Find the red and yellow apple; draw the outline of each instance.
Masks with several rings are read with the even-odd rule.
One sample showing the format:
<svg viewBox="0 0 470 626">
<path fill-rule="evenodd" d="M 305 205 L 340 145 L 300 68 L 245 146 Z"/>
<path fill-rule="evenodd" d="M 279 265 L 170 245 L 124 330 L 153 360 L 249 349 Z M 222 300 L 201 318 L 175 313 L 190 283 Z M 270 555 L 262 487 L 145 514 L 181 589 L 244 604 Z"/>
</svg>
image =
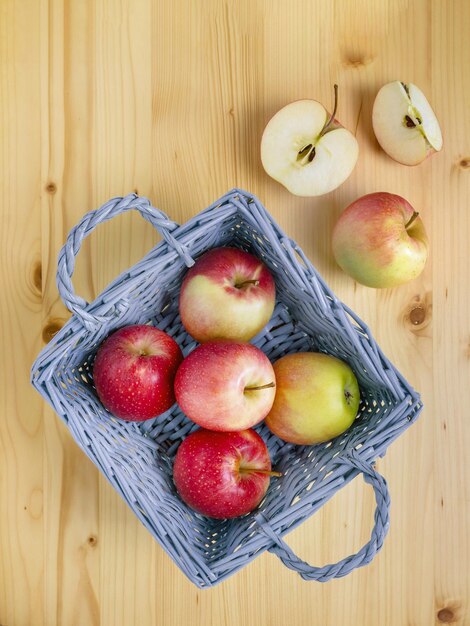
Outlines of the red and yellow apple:
<svg viewBox="0 0 470 626">
<path fill-rule="evenodd" d="M 250 428 L 264 419 L 273 404 L 275 393 L 275 377 L 272 365 L 266 355 L 253 344 L 219 340 L 200 345 L 184 359 L 177 372 L 174 385 L 177 402 L 185 414 L 198 425 L 215 431 L 232 431 Z"/>
<path fill-rule="evenodd" d="M 339 435 L 352 425 L 357 414 L 360 400 L 360 393 L 357 379 L 349 365 L 335 357 L 322 353 L 305 352 L 286 355 L 273 364 L 276 377 L 276 396 L 271 410 L 266 418 L 265 423 L 274 434 L 285 441 L 302 445 L 309 445 L 327 441 Z"/>
<path fill-rule="evenodd" d="M 177 343 L 166 333 L 154 327 L 146 325 L 135 325 L 121 328 L 104 341 L 98 350 L 93 368 L 93 378 L 97 393 L 102 403 L 114 416 L 130 421 L 141 421 L 158 416 L 170 408 L 176 402 L 173 387 L 176 370 L 184 358 Z"/>
<path fill-rule="evenodd" d="M 335 103 L 332 115 L 328 113 L 323 105 L 314 100 L 298 100 L 287 105 L 277 112 L 268 123 L 264 131 L 261 142 L 261 158 L 264 169 L 271 177 L 282 184 L 292 193 L 299 196 L 317 196 L 325 194 L 337 188 L 347 179 L 355 167 L 359 152 L 357 139 L 335 119 L 337 104 L 337 88 L 335 84 Z"/>
<path fill-rule="evenodd" d="M 272 276 L 264 263 L 248 252 L 236 248 L 222 247 L 209 250 L 201 256 L 187 273 L 182 284 L 179 301 L 179 309 L 182 322 L 188 333 L 200 343 L 220 338 L 241 341 L 248 341 L 258 333 L 268 322 L 273 312 L 275 303 L 275 285 Z"/>
<path fill-rule="evenodd" d="M 339 266 L 348 274 L 358 282 L 369 287 L 382 288 L 393 287 L 414 279 L 423 271 L 428 256 L 428 242 L 423 223 L 418 214 L 404 198 L 394 194 L 383 192 L 378 192 L 361 197 L 346 208 L 335 225 L 332 242 L 334 256 Z"/>
<path fill-rule="evenodd" d="M 176 488 L 182 500 L 199 513 L 214 518 L 221 519 L 237 517 L 245 514 L 256 508 L 263 498 L 268 488 L 271 476 L 279 476 L 279 472 L 272 472 L 270 456 L 263 439 L 254 431 L 250 429 L 236 432 L 216 432 L 204 429 L 199 429 L 188 436 L 178 448 L 173 469 L 173 477 Z"/>
</svg>

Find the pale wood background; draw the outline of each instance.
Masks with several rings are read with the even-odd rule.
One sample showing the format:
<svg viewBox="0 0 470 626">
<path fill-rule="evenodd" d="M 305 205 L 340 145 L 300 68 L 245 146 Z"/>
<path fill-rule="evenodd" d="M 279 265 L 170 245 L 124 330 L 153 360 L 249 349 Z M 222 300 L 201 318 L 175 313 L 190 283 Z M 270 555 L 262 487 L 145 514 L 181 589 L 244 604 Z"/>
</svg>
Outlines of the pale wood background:
<svg viewBox="0 0 470 626">
<path fill-rule="evenodd" d="M 470 152 L 470 2 L 466 0 L 291 0 L 159 0 L 0 0 L 1 241 L 0 536 L 0 623 L 4 626 L 234 625 L 255 626 L 424 626 L 442 623 L 469 624 L 470 414 L 469 244 Z M 217 588 L 200 592 L 183 576 L 75 444 L 65 427 L 29 385 L 29 368 L 35 356 L 68 317 L 55 286 L 56 257 L 68 231 L 86 211 L 113 197 L 136 189 L 180 222 L 185 221 L 236 184 L 258 194 L 283 228 L 296 239 L 339 296 L 366 320 L 385 351 L 422 394 L 426 407 L 419 422 L 392 446 L 378 467 L 388 480 L 392 497 L 392 525 L 382 553 L 370 566 L 326 585 L 303 581 L 267 553 Z M 421 278 L 396 290 L 375 291 L 356 285 L 335 267 L 330 250 L 330 232 L 341 210 L 354 198 L 377 189 L 402 194 L 421 212 L 431 239 L 431 258 Z M 339 119 L 359 137 L 360 156 L 356 171 L 340 189 L 320 199 L 297 199 L 263 174 L 258 148 L 265 123 L 278 108 L 296 98 L 312 97 L 330 105 L 334 81 L 340 84 Z M 415 169 L 395 164 L 378 149 L 370 125 L 374 94 L 383 83 L 396 78 L 416 83 L 425 91 L 439 116 L 445 140 L 445 150 Z M 374 508 L 372 491 L 357 479 L 287 539 L 302 557 L 318 565 L 356 551 L 369 536 Z M 100 228 L 82 248 L 75 279 L 76 290 L 90 300 L 118 273 L 136 261 L 159 239 L 138 215 L 128 215 Z"/>
</svg>

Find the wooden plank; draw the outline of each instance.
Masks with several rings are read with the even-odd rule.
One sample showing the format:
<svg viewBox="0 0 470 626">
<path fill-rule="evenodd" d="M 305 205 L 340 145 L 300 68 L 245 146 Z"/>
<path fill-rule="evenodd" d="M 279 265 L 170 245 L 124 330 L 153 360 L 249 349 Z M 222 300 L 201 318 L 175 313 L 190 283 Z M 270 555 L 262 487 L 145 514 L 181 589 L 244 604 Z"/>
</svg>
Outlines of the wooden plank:
<svg viewBox="0 0 470 626">
<path fill-rule="evenodd" d="M 57 255 L 68 231 L 78 220 L 87 208 L 90 195 L 88 156 L 88 129 L 86 70 L 88 34 L 87 10 L 80 3 L 41 2 L 41 116 L 42 126 L 41 193 L 44 288 L 43 293 L 43 337 L 46 342 L 71 317 L 60 299 L 56 286 Z M 99 572 L 99 561 L 92 542 L 97 533 L 98 521 L 98 472 L 74 443 L 65 427 L 50 408 L 44 408 L 44 482 L 47 498 L 44 510 L 44 549 L 47 556 L 44 563 L 44 624 L 99 624 L 99 607 L 96 596 Z M 74 281 L 79 294 L 83 281 L 79 270 Z M 80 33 L 79 39 L 73 36 L 74 31 Z"/>
<path fill-rule="evenodd" d="M 470 275 L 468 259 L 468 242 L 470 234 L 470 217 L 468 209 L 470 194 L 470 84 L 467 60 L 469 51 L 468 30 L 470 23 L 470 6 L 468 2 L 455 3 L 451 12 L 438 2 L 433 2 L 432 51 L 433 98 L 440 109 L 447 148 L 441 159 L 435 161 L 430 179 L 434 210 L 433 219 L 434 247 L 433 278 L 434 342 L 432 379 L 434 394 L 433 435 L 433 460 L 435 479 L 435 490 L 433 503 L 435 572 L 434 587 L 436 609 L 441 618 L 464 624 L 470 623 L 470 578 L 467 573 L 470 559 L 470 484 L 470 459 L 468 453 L 470 444 L 469 409 L 465 400 L 470 379 Z"/>
<path fill-rule="evenodd" d="M 42 591 L 44 554 L 43 535 L 43 512 L 46 499 L 42 478 L 43 470 L 43 435 L 42 402 L 29 383 L 29 368 L 40 347 L 42 284 L 41 260 L 40 163 L 41 159 L 40 110 L 31 103 L 38 102 L 40 93 L 38 7 L 6 0 L 0 7 L 0 192 L 2 200 L 0 206 L 1 240 L 0 250 L 1 310 L 1 336 L 0 399 L 1 413 L 0 434 L 0 624 L 27 624 L 33 615 L 41 615 L 44 600 Z"/>
</svg>

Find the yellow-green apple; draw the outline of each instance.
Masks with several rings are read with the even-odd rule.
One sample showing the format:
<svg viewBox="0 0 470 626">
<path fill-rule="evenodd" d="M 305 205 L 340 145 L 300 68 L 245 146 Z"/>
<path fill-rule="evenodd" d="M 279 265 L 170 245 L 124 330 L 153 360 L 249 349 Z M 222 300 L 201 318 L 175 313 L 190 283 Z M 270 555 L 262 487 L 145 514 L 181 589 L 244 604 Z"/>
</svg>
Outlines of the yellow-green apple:
<svg viewBox="0 0 470 626">
<path fill-rule="evenodd" d="M 191 508 L 204 515 L 220 519 L 237 517 L 245 514 L 256 508 L 263 498 L 268 488 L 271 476 L 281 476 L 278 472 L 271 471 L 271 462 L 268 450 L 263 440 L 255 431 L 250 429 L 237 432 L 216 432 L 204 429 L 200 429 L 187 436 L 177 450 L 173 470 L 174 483 L 180 496 Z"/>
<path fill-rule="evenodd" d="M 173 386 L 177 369 L 184 357 L 176 341 L 164 332 L 154 327 L 146 325 L 134 325 L 121 328 L 105 340 L 98 350 L 93 367 L 93 378 L 97 393 L 104 406 L 115 416 L 130 421 L 143 421 L 157 416 L 169 409 L 175 402 Z"/>
<path fill-rule="evenodd" d="M 355 201 L 344 210 L 334 228 L 332 242 L 334 255 L 339 266 L 358 282 L 369 287 L 382 288 L 393 287 L 414 279 L 423 271 L 427 259 L 428 249 L 428 242 L 423 223 L 418 214 L 404 198 L 394 194 L 383 192 L 367 194 Z"/>
<path fill-rule="evenodd" d="M 177 401 L 184 413 L 199 426 L 218 431 L 232 431 L 246 429 L 262 421 L 269 411 L 273 403 L 275 394 L 275 377 L 272 365 L 266 355 L 258 348 L 252 344 L 222 340 L 218 340 L 200 345 L 185 358 L 178 369 L 175 380 L 175 392 Z"/>
<path fill-rule="evenodd" d="M 247 341 L 256 335 L 270 319 L 275 305 L 275 286 L 273 278 L 265 264 L 253 255 L 240 249 L 228 247 L 213 248 L 203 254 L 186 274 L 181 287 L 179 302 L 179 309 L 182 322 L 187 332 L 200 343 L 219 338 Z"/>
<path fill-rule="evenodd" d="M 357 380 L 350 366 L 335 357 L 322 353 L 305 352 L 286 355 L 274 363 L 277 389 L 273 406 L 265 421 L 270 430 L 283 440 L 296 444 L 309 445 L 327 441 L 341 434 L 353 423 L 358 411 L 360 394 Z"/>
<path fill-rule="evenodd" d="M 352 133 L 341 126 L 335 118 L 337 106 L 337 85 L 335 85 L 335 104 L 331 117 L 323 105 L 314 100 L 298 100 L 287 105 L 275 114 L 268 123 L 264 131 L 261 142 L 261 158 L 265 171 L 274 179 L 282 184 L 292 193 L 299 196 L 319 196 L 334 190 L 346 180 L 354 169 L 358 156 L 358 142 Z"/>
<path fill-rule="evenodd" d="M 406 84 L 399 81 L 393 81 L 383 86 L 378 92 L 373 106 L 372 117 L 373 128 L 377 139 L 383 150 L 392 158 L 398 162 L 407 165 L 416 165 L 420 163 L 428 156 L 441 149 L 443 142 L 439 124 L 434 112 L 422 91 L 412 83 Z"/>
</svg>

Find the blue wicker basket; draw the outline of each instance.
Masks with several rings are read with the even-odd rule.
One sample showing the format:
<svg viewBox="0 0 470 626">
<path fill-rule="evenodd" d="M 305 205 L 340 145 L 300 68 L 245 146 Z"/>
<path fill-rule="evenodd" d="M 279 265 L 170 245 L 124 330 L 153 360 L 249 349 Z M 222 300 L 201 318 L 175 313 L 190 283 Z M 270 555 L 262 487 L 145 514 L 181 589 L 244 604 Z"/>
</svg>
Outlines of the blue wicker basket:
<svg viewBox="0 0 470 626">
<path fill-rule="evenodd" d="M 374 469 L 373 462 L 417 417 L 422 407 L 419 396 L 381 352 L 364 323 L 335 297 L 295 242 L 285 235 L 255 196 L 235 188 L 182 226 L 177 225 L 146 199 L 133 194 L 111 200 L 100 208 L 87 214 L 70 233 L 59 256 L 57 281 L 62 299 L 74 315 L 39 355 L 32 368 L 32 383 L 67 425 L 76 442 L 102 472 L 168 554 L 195 585 L 202 588 L 213 586 L 239 570 L 267 549 L 307 580 L 325 581 L 342 576 L 371 561 L 381 547 L 389 525 L 389 497 L 385 480 Z M 298 446 L 281 441 L 262 424 L 256 427 L 268 446 L 274 466 L 283 476 L 272 481 L 265 498 L 256 510 L 238 519 L 214 520 L 195 513 L 178 498 L 172 479 L 172 462 L 179 444 L 196 426 L 186 418 L 177 405 L 158 418 L 141 423 L 127 423 L 113 418 L 98 401 L 93 384 L 92 365 L 97 348 L 109 333 L 124 325 L 150 323 L 172 335 L 187 355 L 196 345 L 182 327 L 178 313 L 178 291 L 185 271 L 206 249 L 224 245 L 236 246 L 252 252 L 266 263 L 276 280 L 277 304 L 271 321 L 253 341 L 273 361 L 287 353 L 312 350 L 328 352 L 350 363 L 359 381 L 362 395 L 359 415 L 352 427 L 343 435 L 327 443 L 314 446 Z M 371 539 L 359 552 L 335 564 L 314 568 L 296 556 L 282 537 L 318 510 L 325 502 L 359 473 L 374 489 L 377 506 Z M 120 276 L 90 305 L 75 294 L 71 281 L 76 257 L 83 240 L 98 224 L 131 209 L 139 211 L 162 235 L 162 241 L 142 260 Z"/>
</svg>

